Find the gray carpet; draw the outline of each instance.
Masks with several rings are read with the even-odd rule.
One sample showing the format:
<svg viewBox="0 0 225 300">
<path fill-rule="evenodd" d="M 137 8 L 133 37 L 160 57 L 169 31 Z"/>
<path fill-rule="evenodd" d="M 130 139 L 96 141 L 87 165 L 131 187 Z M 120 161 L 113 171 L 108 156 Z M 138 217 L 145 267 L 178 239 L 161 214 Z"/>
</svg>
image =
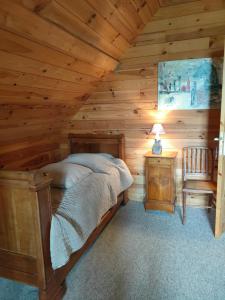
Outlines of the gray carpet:
<svg viewBox="0 0 225 300">
<path fill-rule="evenodd" d="M 206 210 L 198 209 L 188 209 L 187 225 L 183 226 L 180 219 L 180 211 L 178 207 L 175 215 L 153 212 L 145 212 L 141 203 L 131 202 L 126 206 L 121 208 L 91 249 L 83 256 L 67 277 L 67 292 L 63 300 L 122 300 L 135 299 L 140 300 L 144 299 L 155 300 L 225 300 L 225 237 L 215 241 L 212 231 L 210 217 L 213 219 L 213 213 L 209 217 Z M 37 291 L 33 288 L 3 279 L 0 282 L 0 299 L 7 300 L 36 299 Z"/>
</svg>

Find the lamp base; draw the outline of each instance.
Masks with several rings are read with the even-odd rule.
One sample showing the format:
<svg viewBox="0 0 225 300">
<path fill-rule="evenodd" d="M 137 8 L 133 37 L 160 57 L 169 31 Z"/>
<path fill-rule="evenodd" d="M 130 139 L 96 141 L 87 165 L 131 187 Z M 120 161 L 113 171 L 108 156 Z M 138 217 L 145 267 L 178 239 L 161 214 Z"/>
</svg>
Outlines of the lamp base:
<svg viewBox="0 0 225 300">
<path fill-rule="evenodd" d="M 155 154 L 161 154 L 162 153 L 162 149 L 161 140 L 156 140 L 155 138 L 155 141 L 152 147 L 152 153 Z"/>
</svg>

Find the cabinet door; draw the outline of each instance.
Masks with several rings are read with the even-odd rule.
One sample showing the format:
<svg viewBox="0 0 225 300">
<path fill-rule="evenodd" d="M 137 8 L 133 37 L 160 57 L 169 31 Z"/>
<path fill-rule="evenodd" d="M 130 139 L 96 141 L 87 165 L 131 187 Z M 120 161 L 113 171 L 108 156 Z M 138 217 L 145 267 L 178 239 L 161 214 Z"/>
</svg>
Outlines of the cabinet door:
<svg viewBox="0 0 225 300">
<path fill-rule="evenodd" d="M 165 202 L 171 202 L 172 200 L 172 187 L 173 183 L 172 181 L 173 179 L 171 166 L 165 165 L 157 165 L 149 165 L 148 174 L 148 200 L 155 200 Z"/>
</svg>

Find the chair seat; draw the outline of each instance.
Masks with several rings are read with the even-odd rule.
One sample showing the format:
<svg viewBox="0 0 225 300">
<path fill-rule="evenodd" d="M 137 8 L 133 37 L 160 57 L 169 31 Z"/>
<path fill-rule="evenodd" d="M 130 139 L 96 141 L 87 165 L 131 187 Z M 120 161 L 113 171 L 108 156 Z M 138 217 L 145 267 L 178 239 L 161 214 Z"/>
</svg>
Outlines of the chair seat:
<svg viewBox="0 0 225 300">
<path fill-rule="evenodd" d="M 207 194 L 212 194 L 215 192 L 216 192 L 217 185 L 216 183 L 211 181 L 195 180 L 188 180 L 184 182 L 183 192 L 189 192 Z"/>
</svg>

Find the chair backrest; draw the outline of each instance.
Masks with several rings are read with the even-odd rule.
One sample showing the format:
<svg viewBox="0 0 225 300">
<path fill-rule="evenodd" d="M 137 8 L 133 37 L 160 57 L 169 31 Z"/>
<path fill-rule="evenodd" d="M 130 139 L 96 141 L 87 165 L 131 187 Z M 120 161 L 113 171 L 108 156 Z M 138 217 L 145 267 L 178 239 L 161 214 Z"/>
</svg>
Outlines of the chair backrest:
<svg viewBox="0 0 225 300">
<path fill-rule="evenodd" d="M 214 158 L 213 151 L 211 148 L 203 147 L 186 147 L 184 148 L 183 149 L 183 179 L 184 181 L 188 179 L 199 180 L 213 180 Z"/>
</svg>

